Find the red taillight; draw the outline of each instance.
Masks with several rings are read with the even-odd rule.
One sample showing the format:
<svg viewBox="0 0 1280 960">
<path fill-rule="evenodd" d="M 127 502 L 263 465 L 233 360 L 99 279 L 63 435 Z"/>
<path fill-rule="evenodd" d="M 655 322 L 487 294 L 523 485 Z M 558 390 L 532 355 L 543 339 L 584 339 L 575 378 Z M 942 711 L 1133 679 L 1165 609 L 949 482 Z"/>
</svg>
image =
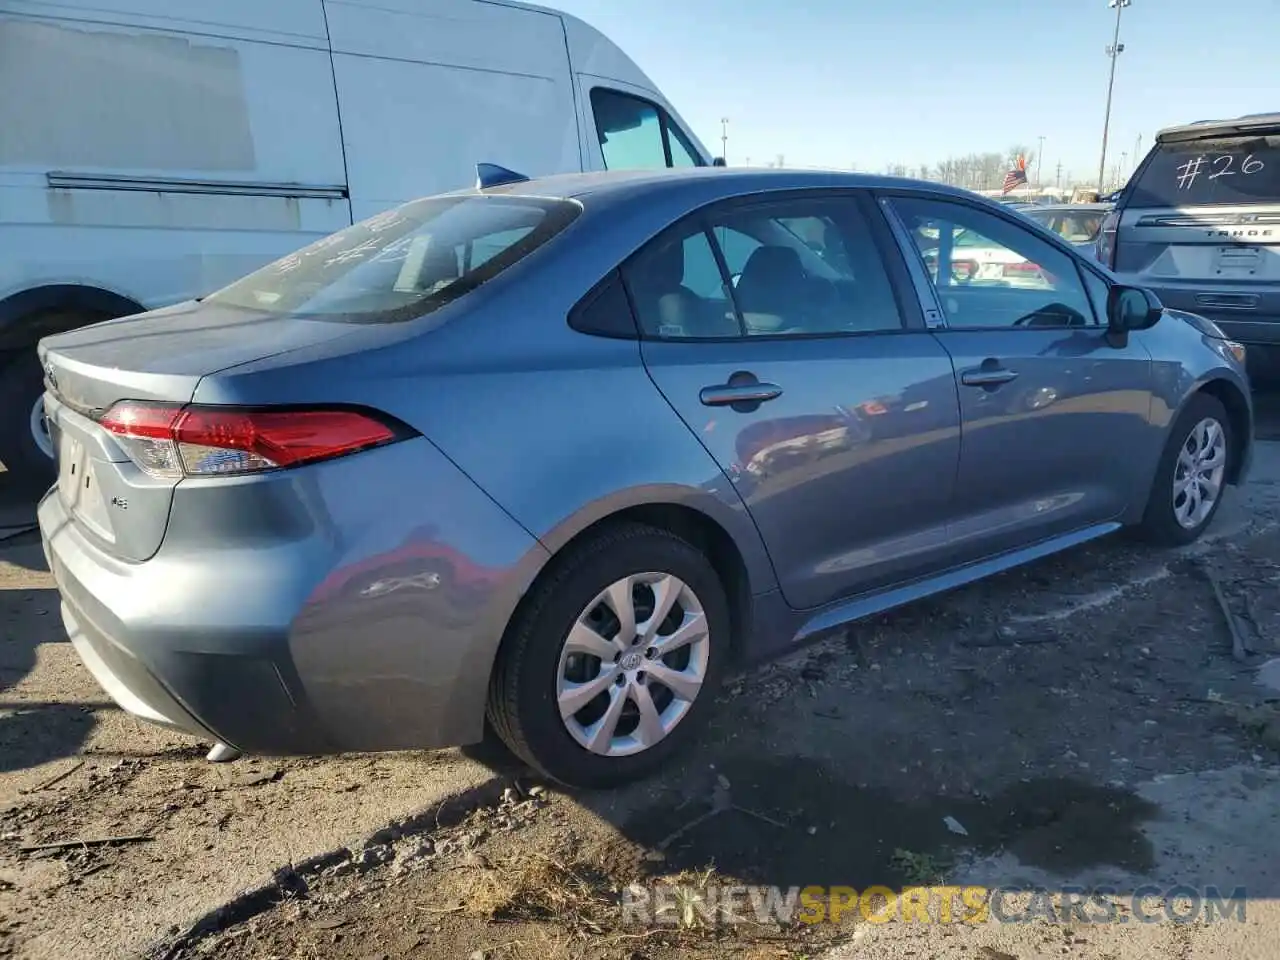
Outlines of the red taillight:
<svg viewBox="0 0 1280 960">
<path fill-rule="evenodd" d="M 1116 263 L 1116 237 L 1120 218 L 1117 212 L 1113 211 L 1107 214 L 1103 221 L 1096 241 L 1095 252 L 1096 258 L 1109 269 L 1115 269 Z"/>
<path fill-rule="evenodd" d="M 114 435 L 134 462 L 150 475 L 169 478 L 250 473 L 330 459 L 396 440 L 398 431 L 371 414 L 347 409 L 263 410 L 159 404 L 125 401 L 115 404 L 100 420 L 102 427 Z"/>
</svg>

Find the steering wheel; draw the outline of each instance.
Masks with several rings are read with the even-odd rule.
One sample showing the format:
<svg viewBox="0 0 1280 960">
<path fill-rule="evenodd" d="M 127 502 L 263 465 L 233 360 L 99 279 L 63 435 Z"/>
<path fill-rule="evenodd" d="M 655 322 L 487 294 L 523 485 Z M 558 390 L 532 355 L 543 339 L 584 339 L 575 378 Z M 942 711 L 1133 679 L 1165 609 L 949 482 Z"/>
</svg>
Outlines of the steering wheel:
<svg viewBox="0 0 1280 960">
<path fill-rule="evenodd" d="M 1077 311 L 1063 304 L 1054 302 L 1016 319 L 1011 326 L 1018 327 L 1032 327 L 1036 326 L 1057 327 L 1080 327 L 1089 325 L 1087 319 Z"/>
</svg>

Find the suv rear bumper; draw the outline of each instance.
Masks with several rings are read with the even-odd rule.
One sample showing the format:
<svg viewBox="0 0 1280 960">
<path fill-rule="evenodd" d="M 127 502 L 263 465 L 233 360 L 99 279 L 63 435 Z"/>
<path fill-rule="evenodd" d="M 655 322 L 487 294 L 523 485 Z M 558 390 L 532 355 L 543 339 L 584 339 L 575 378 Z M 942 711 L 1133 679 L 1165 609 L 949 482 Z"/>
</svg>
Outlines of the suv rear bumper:
<svg viewBox="0 0 1280 960">
<path fill-rule="evenodd" d="M 489 673 L 505 625 L 528 581 L 546 559 L 546 551 L 426 441 L 419 439 L 306 468 L 306 508 L 315 522 L 298 538 L 237 543 L 228 523 L 217 537 L 191 546 L 176 517 L 160 550 L 146 562 L 125 562 L 106 553 L 78 530 L 55 488 L 45 495 L 37 510 L 45 555 L 60 592 L 65 628 L 86 667 L 120 707 L 146 721 L 221 742 L 251 754 L 287 755 L 445 747 L 481 739 Z M 299 470 L 261 477 L 259 490 L 298 486 Z M 183 511 L 185 497 L 208 497 L 211 489 L 179 485 L 173 510 Z M 382 458 L 381 470 L 365 470 L 373 457 Z M 434 521 L 422 513 L 451 513 Z M 242 489 L 236 502 L 252 503 Z"/>
<path fill-rule="evenodd" d="M 1258 313 L 1253 311 L 1216 309 L 1199 303 L 1198 297 L 1211 292 L 1203 286 L 1167 286 L 1147 282 L 1142 275 L 1120 275 L 1120 279 L 1152 290 L 1166 307 L 1200 315 L 1216 323 L 1227 336 L 1249 348 L 1247 362 L 1251 372 L 1280 371 L 1280 313 Z M 1238 289 L 1222 290 L 1223 294 L 1237 294 Z"/>
</svg>

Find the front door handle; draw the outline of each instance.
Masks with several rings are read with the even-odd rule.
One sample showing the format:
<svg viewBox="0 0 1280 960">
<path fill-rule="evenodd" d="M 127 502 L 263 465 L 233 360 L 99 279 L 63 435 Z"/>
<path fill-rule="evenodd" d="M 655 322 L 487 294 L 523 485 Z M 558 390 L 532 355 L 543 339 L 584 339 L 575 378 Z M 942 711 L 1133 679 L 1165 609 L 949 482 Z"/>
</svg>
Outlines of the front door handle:
<svg viewBox="0 0 1280 960">
<path fill-rule="evenodd" d="M 746 383 L 730 383 L 704 387 L 700 392 L 700 401 L 704 406 L 732 406 L 740 404 L 757 404 L 775 399 L 783 393 L 782 388 L 775 384 L 759 381 Z"/>
<path fill-rule="evenodd" d="M 1018 377 L 1018 372 L 1000 367 L 992 367 L 984 366 L 963 371 L 961 375 L 962 384 L 969 386 L 991 387 L 1010 382 Z"/>
</svg>

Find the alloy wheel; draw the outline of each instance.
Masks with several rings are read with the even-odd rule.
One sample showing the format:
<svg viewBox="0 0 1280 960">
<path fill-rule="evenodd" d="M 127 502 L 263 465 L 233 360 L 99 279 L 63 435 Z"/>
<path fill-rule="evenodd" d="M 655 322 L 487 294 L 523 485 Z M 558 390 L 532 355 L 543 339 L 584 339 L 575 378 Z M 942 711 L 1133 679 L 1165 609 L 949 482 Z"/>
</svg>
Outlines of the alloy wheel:
<svg viewBox="0 0 1280 960">
<path fill-rule="evenodd" d="M 651 572 L 630 575 L 612 583 L 595 597 L 579 615 L 563 643 L 556 676 L 556 697 L 561 719 L 575 742 L 591 753 L 614 758 L 641 753 L 667 737 L 690 710 L 706 679 L 711 640 L 702 603 L 688 585 L 672 574 Z"/>
<path fill-rule="evenodd" d="M 1222 425 L 1215 418 L 1204 418 L 1198 422 L 1188 435 L 1179 451 L 1173 475 L 1173 511 L 1178 522 L 1184 529 L 1193 529 L 1201 525 L 1212 512 L 1221 492 L 1227 460 L 1226 435 Z"/>
</svg>

